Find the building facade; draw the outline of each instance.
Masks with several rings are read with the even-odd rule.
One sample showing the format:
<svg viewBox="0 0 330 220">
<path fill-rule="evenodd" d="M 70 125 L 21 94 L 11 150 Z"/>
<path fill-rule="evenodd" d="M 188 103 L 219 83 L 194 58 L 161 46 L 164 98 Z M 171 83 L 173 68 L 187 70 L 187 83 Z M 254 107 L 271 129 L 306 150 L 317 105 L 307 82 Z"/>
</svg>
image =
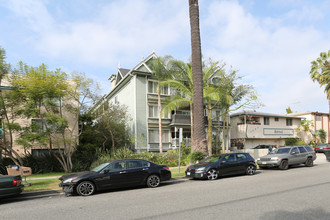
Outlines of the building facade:
<svg viewBox="0 0 330 220">
<path fill-rule="evenodd" d="M 280 145 L 285 145 L 285 138 L 299 138 L 296 130 L 301 123 L 302 117 L 287 115 L 274 114 L 270 113 L 265 113 L 253 111 L 243 111 L 241 112 L 235 113 L 230 116 L 231 131 L 230 132 L 231 147 L 235 147 L 239 149 L 247 149 L 252 148 L 258 145 L 265 144 Z"/>
<path fill-rule="evenodd" d="M 117 73 L 111 75 L 109 79 L 111 83 L 111 91 L 100 100 L 97 105 L 93 107 L 92 112 L 99 116 L 105 110 L 110 103 L 124 105 L 127 107 L 127 114 L 131 119 L 128 124 L 131 134 L 134 138 L 134 151 L 159 151 L 159 131 L 158 108 L 158 95 L 157 91 L 158 81 L 152 77 L 151 63 L 153 59 L 157 58 L 157 54 L 153 53 L 142 61 L 132 69 L 126 69 L 118 67 Z M 190 107 L 172 111 L 168 114 L 162 113 L 162 143 L 164 151 L 175 148 L 182 142 L 186 145 L 190 145 L 191 137 L 191 124 Z M 162 102 L 176 92 L 168 86 L 161 86 L 161 98 Z M 219 124 L 215 119 L 213 125 Z M 214 110 L 215 115 L 218 110 Z M 207 123 L 207 117 L 205 119 Z"/>
<path fill-rule="evenodd" d="M 295 116 L 302 117 L 312 122 L 311 132 L 316 133 L 320 130 L 322 129 L 327 133 L 326 138 L 326 143 L 329 143 L 330 137 L 329 131 L 330 129 L 329 113 L 313 112 L 305 112 L 303 113 L 292 113 L 289 115 Z M 310 141 L 312 137 L 312 136 L 310 133 L 306 139 L 308 139 Z"/>
</svg>

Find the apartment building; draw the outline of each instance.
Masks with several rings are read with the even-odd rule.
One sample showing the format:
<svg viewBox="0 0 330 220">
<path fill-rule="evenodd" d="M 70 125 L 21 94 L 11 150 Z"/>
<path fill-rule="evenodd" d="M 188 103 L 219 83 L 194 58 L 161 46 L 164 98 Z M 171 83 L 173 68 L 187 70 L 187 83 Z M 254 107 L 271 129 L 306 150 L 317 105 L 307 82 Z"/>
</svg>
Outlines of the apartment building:
<svg viewBox="0 0 330 220">
<path fill-rule="evenodd" d="M 117 73 L 113 74 L 108 78 L 111 83 L 111 91 L 102 98 L 91 110 L 98 116 L 112 103 L 123 105 L 127 107 L 127 113 L 131 119 L 128 124 L 131 134 L 134 138 L 135 142 L 133 148 L 137 151 L 159 151 L 159 131 L 158 108 L 158 100 L 157 89 L 158 81 L 152 78 L 151 63 L 153 59 L 157 58 L 157 54 L 153 53 L 144 59 L 132 69 L 127 69 L 118 67 Z M 189 107 L 173 111 L 168 114 L 162 113 L 162 143 L 164 151 L 177 147 L 183 141 L 186 145 L 190 145 L 191 139 L 191 120 Z M 161 86 L 161 98 L 162 102 L 176 92 L 168 86 Z M 220 121 L 214 120 L 214 126 L 221 124 Z M 216 108 L 212 114 L 219 114 Z M 207 122 L 207 116 L 204 121 Z"/>
<path fill-rule="evenodd" d="M 296 116 L 305 118 L 307 120 L 311 121 L 313 126 L 312 125 L 311 130 L 314 134 L 315 133 L 322 129 L 327 133 L 326 142 L 327 143 L 329 143 L 330 138 L 329 129 L 330 131 L 329 113 L 313 112 L 304 112 L 302 113 L 293 113 L 289 114 L 292 116 Z M 310 136 L 309 138 L 311 138 Z"/>
<path fill-rule="evenodd" d="M 299 138 L 296 130 L 300 124 L 303 118 L 298 116 L 288 115 L 284 115 L 251 111 L 242 111 L 233 114 L 230 116 L 230 120 L 231 128 L 230 133 L 231 147 L 236 147 L 239 149 L 247 149 L 252 148 L 258 145 L 262 144 L 285 145 L 285 138 Z"/>
</svg>

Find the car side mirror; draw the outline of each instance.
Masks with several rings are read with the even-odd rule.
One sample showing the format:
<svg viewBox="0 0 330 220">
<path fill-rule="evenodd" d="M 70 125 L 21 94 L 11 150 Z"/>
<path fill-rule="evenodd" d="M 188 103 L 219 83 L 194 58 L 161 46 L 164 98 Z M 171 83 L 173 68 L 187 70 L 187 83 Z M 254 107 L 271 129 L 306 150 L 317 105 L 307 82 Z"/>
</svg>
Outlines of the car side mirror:
<svg viewBox="0 0 330 220">
<path fill-rule="evenodd" d="M 109 173 L 109 169 L 105 169 L 104 171 L 103 169 L 103 174 L 105 174 Z"/>
<path fill-rule="evenodd" d="M 291 152 L 291 155 L 293 155 L 297 154 L 297 152 Z"/>
</svg>

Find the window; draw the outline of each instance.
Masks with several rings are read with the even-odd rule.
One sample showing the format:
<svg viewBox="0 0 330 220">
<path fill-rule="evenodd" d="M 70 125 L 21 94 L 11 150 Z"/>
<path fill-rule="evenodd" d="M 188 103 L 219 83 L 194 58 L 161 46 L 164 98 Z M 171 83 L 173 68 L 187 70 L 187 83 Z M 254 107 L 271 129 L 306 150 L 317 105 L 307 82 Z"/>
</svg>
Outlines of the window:
<svg viewBox="0 0 330 220">
<path fill-rule="evenodd" d="M 112 171 L 118 171 L 126 169 L 126 163 L 122 161 L 118 162 L 116 162 L 109 165 L 106 169 Z"/>
<path fill-rule="evenodd" d="M 316 121 L 322 121 L 322 116 L 320 115 L 316 115 Z"/>
<path fill-rule="evenodd" d="M 237 159 L 238 161 L 242 161 L 246 159 L 247 158 L 245 154 L 237 154 Z"/>
<path fill-rule="evenodd" d="M 270 124 L 269 119 L 269 117 L 264 117 L 264 125 L 269 125 Z"/>
<path fill-rule="evenodd" d="M 221 160 L 223 161 L 232 162 L 236 161 L 235 155 L 233 154 L 228 154 L 230 155 L 225 155 L 223 159 Z"/>
<path fill-rule="evenodd" d="M 292 120 L 293 119 L 286 119 L 286 126 L 292 126 L 293 125 Z"/>
<path fill-rule="evenodd" d="M 300 151 L 300 153 L 304 153 L 307 152 L 305 148 L 303 147 L 298 147 Z"/>
<path fill-rule="evenodd" d="M 158 106 L 156 105 L 149 105 L 149 118 L 157 118 L 159 117 L 158 112 Z M 164 111 L 163 113 L 162 111 L 162 118 L 169 118 L 169 115 L 165 115 Z"/>
<path fill-rule="evenodd" d="M 143 161 L 128 161 L 127 163 L 127 167 L 128 169 L 141 168 L 143 167 L 142 162 Z"/>
<path fill-rule="evenodd" d="M 32 132 L 41 132 L 46 130 L 46 128 L 45 127 L 42 119 L 33 119 L 31 120 L 32 126 L 31 125 L 32 129 Z"/>
<path fill-rule="evenodd" d="M 279 121 L 279 118 L 277 117 L 275 117 L 275 121 Z"/>
<path fill-rule="evenodd" d="M 149 130 L 149 143 L 159 143 L 159 130 Z M 162 133 L 162 141 L 163 143 L 170 142 L 169 137 L 170 139 L 170 131 L 168 130 L 163 130 Z"/>
<path fill-rule="evenodd" d="M 148 93 L 158 94 L 157 90 L 158 84 L 158 82 L 154 81 L 148 81 Z M 164 95 L 169 95 L 169 91 L 170 91 L 169 87 L 166 85 L 162 86 L 161 85 L 160 91 L 161 89 L 161 94 Z"/>
<path fill-rule="evenodd" d="M 300 153 L 299 152 L 297 147 L 294 147 L 291 152 L 291 154 L 295 153 L 296 154 Z"/>
<path fill-rule="evenodd" d="M 115 104 L 118 104 L 119 103 L 118 96 L 119 95 L 115 96 Z"/>
</svg>

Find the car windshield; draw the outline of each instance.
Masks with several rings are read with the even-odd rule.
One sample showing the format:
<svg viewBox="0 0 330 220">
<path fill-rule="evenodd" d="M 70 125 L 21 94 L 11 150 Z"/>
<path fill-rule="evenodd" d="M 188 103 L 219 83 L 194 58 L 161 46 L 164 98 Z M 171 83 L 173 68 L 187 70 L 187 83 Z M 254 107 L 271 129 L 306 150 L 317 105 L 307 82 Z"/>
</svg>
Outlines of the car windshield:
<svg viewBox="0 0 330 220">
<path fill-rule="evenodd" d="M 98 172 L 105 168 L 105 167 L 109 165 L 109 163 L 104 163 L 100 165 L 91 170 L 92 171 L 94 172 Z"/>
<path fill-rule="evenodd" d="M 220 156 L 218 155 L 213 156 L 207 157 L 200 161 L 200 163 L 213 162 L 217 161 L 218 159 L 219 161 Z"/>
<path fill-rule="evenodd" d="M 278 148 L 274 150 L 269 153 L 270 154 L 285 154 L 289 153 L 291 148 Z"/>
</svg>

